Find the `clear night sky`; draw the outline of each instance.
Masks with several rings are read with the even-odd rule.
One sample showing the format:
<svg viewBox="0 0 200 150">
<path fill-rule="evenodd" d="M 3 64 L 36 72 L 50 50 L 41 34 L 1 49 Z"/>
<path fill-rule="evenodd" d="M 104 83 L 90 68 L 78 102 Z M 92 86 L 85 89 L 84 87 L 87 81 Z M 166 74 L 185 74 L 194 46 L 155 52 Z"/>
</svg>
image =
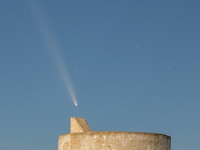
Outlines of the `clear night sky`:
<svg viewBox="0 0 200 150">
<path fill-rule="evenodd" d="M 118 131 L 163 133 L 172 137 L 172 150 L 199 150 L 200 144 L 200 37 L 200 0 L 194 0 L 65 0 L 2 0 L 0 6 L 0 128 L 0 150 L 57 150 L 58 135 L 70 132 L 70 117 L 84 117 L 93 131 Z M 75 96 L 78 106 L 74 105 Z"/>
</svg>

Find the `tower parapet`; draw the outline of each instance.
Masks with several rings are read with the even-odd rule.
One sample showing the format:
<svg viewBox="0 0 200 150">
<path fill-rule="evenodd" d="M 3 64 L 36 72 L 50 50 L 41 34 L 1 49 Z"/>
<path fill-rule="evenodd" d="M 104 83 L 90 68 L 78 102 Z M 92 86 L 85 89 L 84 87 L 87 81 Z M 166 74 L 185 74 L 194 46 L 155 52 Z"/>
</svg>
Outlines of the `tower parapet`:
<svg viewBox="0 0 200 150">
<path fill-rule="evenodd" d="M 85 119 L 81 118 L 72 117 L 71 120 L 71 133 L 67 134 L 60 135 L 58 139 L 58 150 L 171 150 L 171 137 L 163 134 L 152 133 L 138 132 L 129 132 L 107 131 L 97 131 L 93 132 L 88 125 Z"/>
</svg>

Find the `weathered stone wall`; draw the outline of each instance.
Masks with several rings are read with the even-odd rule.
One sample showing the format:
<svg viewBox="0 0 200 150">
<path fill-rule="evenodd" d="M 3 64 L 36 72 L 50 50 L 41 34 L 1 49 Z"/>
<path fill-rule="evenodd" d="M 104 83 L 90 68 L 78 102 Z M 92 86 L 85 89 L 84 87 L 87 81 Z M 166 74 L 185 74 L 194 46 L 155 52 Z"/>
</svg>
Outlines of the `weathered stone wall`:
<svg viewBox="0 0 200 150">
<path fill-rule="evenodd" d="M 75 133 L 60 135 L 58 141 L 58 150 L 171 150 L 171 138 L 172 137 L 161 134 L 149 133 L 126 132 L 106 131 L 100 132 L 91 132 Z"/>
</svg>

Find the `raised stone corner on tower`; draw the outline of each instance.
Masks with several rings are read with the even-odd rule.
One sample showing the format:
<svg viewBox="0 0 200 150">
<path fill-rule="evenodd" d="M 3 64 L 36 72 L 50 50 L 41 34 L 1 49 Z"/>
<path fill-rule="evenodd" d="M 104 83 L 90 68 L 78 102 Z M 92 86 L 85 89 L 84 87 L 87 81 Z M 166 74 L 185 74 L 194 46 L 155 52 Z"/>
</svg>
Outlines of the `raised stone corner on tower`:
<svg viewBox="0 0 200 150">
<path fill-rule="evenodd" d="M 85 119 L 84 118 L 72 117 L 71 118 L 71 122 L 70 133 L 77 133 L 84 132 L 88 132 L 92 131 L 88 125 Z"/>
</svg>

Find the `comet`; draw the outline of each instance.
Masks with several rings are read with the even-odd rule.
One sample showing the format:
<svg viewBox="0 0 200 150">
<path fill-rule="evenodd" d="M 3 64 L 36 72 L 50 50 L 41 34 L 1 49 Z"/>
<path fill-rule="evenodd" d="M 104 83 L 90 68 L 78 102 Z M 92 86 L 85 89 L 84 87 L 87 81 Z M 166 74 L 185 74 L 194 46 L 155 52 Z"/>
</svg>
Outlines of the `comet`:
<svg viewBox="0 0 200 150">
<path fill-rule="evenodd" d="M 29 3 L 32 10 L 33 16 L 34 17 L 37 24 L 42 37 L 44 41 L 45 47 L 46 45 L 47 50 L 50 54 L 55 65 L 55 69 L 56 67 L 60 75 L 60 77 L 62 81 L 65 86 L 66 91 L 68 92 L 75 106 L 77 106 L 77 101 L 76 96 L 70 76 L 68 71 L 67 66 L 62 56 L 61 51 L 63 49 L 61 49 L 56 37 L 53 33 L 47 20 L 48 17 L 45 17 L 45 13 L 43 12 L 42 11 L 41 5 L 40 5 L 36 2 L 33 1 Z M 35 11 L 35 10 L 40 10 L 36 12 Z"/>
</svg>

